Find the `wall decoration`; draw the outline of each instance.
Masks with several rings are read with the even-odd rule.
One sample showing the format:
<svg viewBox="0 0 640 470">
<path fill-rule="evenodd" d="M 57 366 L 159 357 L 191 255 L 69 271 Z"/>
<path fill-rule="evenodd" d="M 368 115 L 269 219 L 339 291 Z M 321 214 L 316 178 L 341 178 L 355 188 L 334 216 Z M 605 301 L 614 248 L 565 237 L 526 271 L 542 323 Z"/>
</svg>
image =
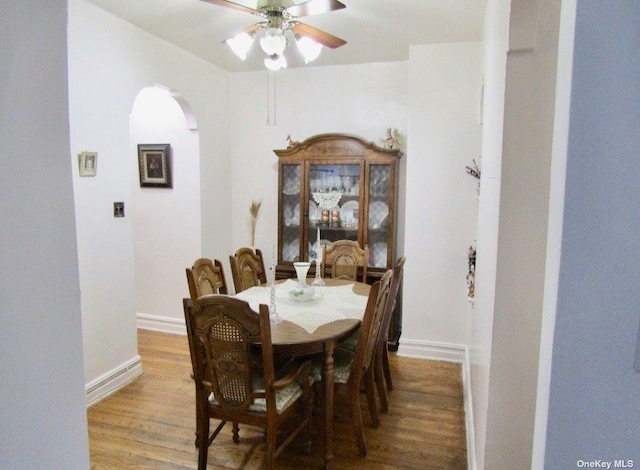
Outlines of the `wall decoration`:
<svg viewBox="0 0 640 470">
<path fill-rule="evenodd" d="M 96 175 L 97 163 L 98 154 L 95 152 L 88 152 L 84 151 L 86 152 L 82 152 L 78 155 L 79 169 L 79 175 L 82 177 L 92 177 Z"/>
<path fill-rule="evenodd" d="M 477 254 L 476 247 L 470 246 L 467 253 L 468 263 L 468 273 L 466 277 L 467 283 L 467 294 L 469 299 L 473 299 L 475 295 L 475 281 L 476 259 Z"/>
<path fill-rule="evenodd" d="M 172 188 L 170 157 L 170 144 L 138 144 L 138 154 L 140 182 L 140 187 L 161 187 Z"/>
<path fill-rule="evenodd" d="M 470 175 L 478 180 L 477 183 L 477 187 L 476 191 L 478 196 L 480 193 L 481 170 L 475 159 L 474 158 L 472 161 L 473 162 L 473 166 L 467 166 L 465 167 L 465 171 Z"/>
</svg>

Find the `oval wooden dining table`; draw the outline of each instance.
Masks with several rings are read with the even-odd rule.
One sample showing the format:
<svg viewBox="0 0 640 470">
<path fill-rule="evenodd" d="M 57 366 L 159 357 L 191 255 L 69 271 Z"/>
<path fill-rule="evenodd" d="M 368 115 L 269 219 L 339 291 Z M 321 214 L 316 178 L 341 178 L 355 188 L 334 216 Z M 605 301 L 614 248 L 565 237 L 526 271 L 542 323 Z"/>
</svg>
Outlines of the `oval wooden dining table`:
<svg viewBox="0 0 640 470">
<path fill-rule="evenodd" d="M 340 301 L 349 304 L 349 299 L 354 301 L 350 307 L 349 318 L 341 318 L 333 319 L 316 327 L 311 332 L 309 327 L 300 326 L 301 321 L 300 317 L 288 319 L 286 313 L 282 314 L 282 321 L 271 325 L 272 342 L 275 354 L 282 357 L 297 357 L 321 353 L 325 356 L 322 370 L 324 417 L 323 415 L 325 438 L 325 469 L 333 468 L 333 431 L 334 387 L 333 354 L 336 346 L 354 333 L 360 325 L 366 306 L 366 302 L 371 286 L 365 283 L 334 279 L 324 279 L 327 288 L 322 288 L 322 298 L 309 302 L 299 302 L 306 315 L 312 315 L 316 312 L 321 313 L 331 301 L 332 287 L 341 286 L 352 286 L 352 289 L 340 289 Z M 260 286 L 246 290 L 235 296 L 247 301 L 255 307 L 259 303 L 270 304 L 270 291 L 268 287 Z M 279 303 L 276 299 L 276 311 Z"/>
</svg>

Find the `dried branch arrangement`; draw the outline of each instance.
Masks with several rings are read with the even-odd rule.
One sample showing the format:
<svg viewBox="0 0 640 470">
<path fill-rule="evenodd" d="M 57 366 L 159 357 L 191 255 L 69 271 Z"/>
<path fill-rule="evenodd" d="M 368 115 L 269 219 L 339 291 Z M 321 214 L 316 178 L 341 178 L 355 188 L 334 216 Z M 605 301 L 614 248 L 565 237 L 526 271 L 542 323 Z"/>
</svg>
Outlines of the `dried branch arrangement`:
<svg viewBox="0 0 640 470">
<path fill-rule="evenodd" d="M 255 234 L 258 214 L 261 206 L 262 200 L 253 200 L 250 207 L 251 223 L 251 245 L 249 246 L 255 247 Z"/>
</svg>

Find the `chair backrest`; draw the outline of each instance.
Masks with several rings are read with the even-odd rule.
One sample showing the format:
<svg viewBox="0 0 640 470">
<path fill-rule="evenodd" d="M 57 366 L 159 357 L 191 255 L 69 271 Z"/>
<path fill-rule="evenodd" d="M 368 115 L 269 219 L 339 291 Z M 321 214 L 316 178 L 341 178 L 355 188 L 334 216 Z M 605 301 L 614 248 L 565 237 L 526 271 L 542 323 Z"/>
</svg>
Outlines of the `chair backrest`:
<svg viewBox="0 0 640 470">
<path fill-rule="evenodd" d="M 187 279 L 191 298 L 194 302 L 201 296 L 213 294 L 228 294 L 228 292 L 222 263 L 218 260 L 213 260 L 205 258 L 199 258 L 194 263 L 192 267 L 186 269 Z"/>
<path fill-rule="evenodd" d="M 389 301 L 386 309 L 383 315 L 380 334 L 378 338 L 378 348 L 386 347 L 385 343 L 387 342 L 388 338 L 391 319 L 396 306 L 397 296 L 403 277 L 403 270 L 406 258 L 403 256 L 398 259 L 393 269 L 393 277 L 391 283 L 389 295 Z"/>
<path fill-rule="evenodd" d="M 390 301 L 390 293 L 393 274 L 393 270 L 389 269 L 380 280 L 375 282 L 371 288 L 367 304 L 363 318 L 350 372 L 349 381 L 356 380 L 357 382 L 371 365 L 376 349 L 378 338 L 381 333 L 383 315 Z"/>
<path fill-rule="evenodd" d="M 247 247 L 243 247 L 236 251 L 235 255 L 230 255 L 230 261 L 235 290 L 238 293 L 247 289 L 267 282 L 266 273 L 264 266 L 264 262 L 261 250 L 257 249 L 255 251 L 251 248 Z"/>
<path fill-rule="evenodd" d="M 266 391 L 275 380 L 268 306 L 261 304 L 259 313 L 252 310 L 247 302 L 223 295 L 213 295 L 202 298 L 195 304 L 189 299 L 184 299 L 183 303 L 194 376 L 200 397 L 207 397 L 212 393 L 217 405 L 230 410 L 243 411 L 250 407 L 256 398 L 267 398 L 265 390 L 255 390 L 253 386 L 252 373 L 252 364 L 260 359 L 251 344 L 261 343 L 262 359 Z M 267 403 L 274 400 L 267 399 Z"/>
<path fill-rule="evenodd" d="M 362 282 L 366 282 L 367 275 L 368 255 L 368 246 L 365 246 L 363 250 L 356 241 L 348 240 L 339 240 L 327 245 L 323 245 L 322 261 L 322 266 L 321 271 L 323 275 L 332 278 L 337 278 L 348 279 L 358 281 L 358 268 L 362 268 Z"/>
</svg>

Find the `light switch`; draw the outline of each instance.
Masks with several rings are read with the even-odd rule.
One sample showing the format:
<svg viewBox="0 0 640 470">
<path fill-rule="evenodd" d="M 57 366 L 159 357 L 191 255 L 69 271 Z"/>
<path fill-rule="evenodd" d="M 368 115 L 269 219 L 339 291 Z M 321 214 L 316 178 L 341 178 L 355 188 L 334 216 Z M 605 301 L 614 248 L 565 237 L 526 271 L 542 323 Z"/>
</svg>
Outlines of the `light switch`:
<svg viewBox="0 0 640 470">
<path fill-rule="evenodd" d="M 124 202 L 114 202 L 114 217 L 119 218 L 123 217 L 125 216 L 124 209 Z"/>
</svg>

